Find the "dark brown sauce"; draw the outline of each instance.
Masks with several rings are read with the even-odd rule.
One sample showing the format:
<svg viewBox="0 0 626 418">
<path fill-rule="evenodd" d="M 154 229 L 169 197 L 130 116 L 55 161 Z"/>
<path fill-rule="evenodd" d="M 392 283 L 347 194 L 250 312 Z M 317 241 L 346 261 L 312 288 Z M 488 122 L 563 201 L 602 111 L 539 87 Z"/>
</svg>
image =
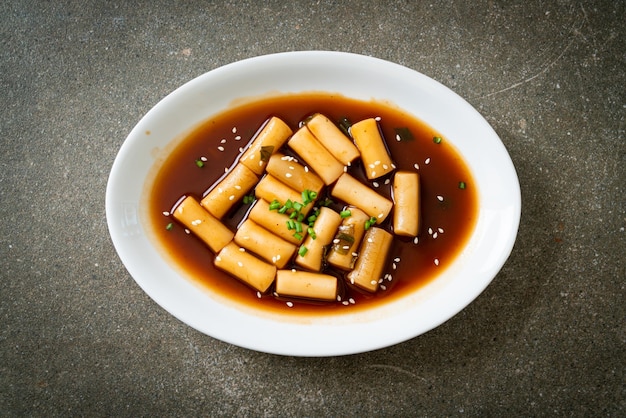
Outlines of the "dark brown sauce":
<svg viewBox="0 0 626 418">
<path fill-rule="evenodd" d="M 477 192 L 470 172 L 457 152 L 443 137 L 439 144 L 432 139 L 438 135 L 431 127 L 395 108 L 381 103 L 357 101 L 337 95 L 321 94 L 288 95 L 265 99 L 237 107 L 211 118 L 192 131 L 170 155 L 157 173 L 150 194 L 149 207 L 150 219 L 159 243 L 172 259 L 194 280 L 229 299 L 253 308 L 278 312 L 310 314 L 333 314 L 371 307 L 406 295 L 433 279 L 452 262 L 466 243 L 475 225 L 477 214 Z M 421 229 L 417 245 L 412 239 L 395 238 L 385 272 L 392 275 L 392 280 L 383 280 L 384 288 L 372 295 L 351 287 L 342 278 L 340 288 L 342 300 L 353 300 L 347 306 L 340 303 L 314 303 L 292 299 L 280 299 L 268 294 L 258 298 L 256 291 L 212 266 L 214 255 L 199 239 L 184 232 L 184 228 L 162 212 L 169 212 L 182 195 L 190 194 L 201 198 L 235 161 L 260 127 L 271 116 L 279 117 L 296 130 L 302 120 L 316 111 L 337 122 L 345 116 L 353 123 L 370 117 L 379 117 L 381 129 L 398 170 L 416 170 L 415 163 L 419 165 L 421 188 Z M 239 204 L 222 221 L 234 230 L 250 206 Z M 408 141 L 397 141 L 395 129 L 399 127 L 408 127 L 415 139 Z M 374 189 L 386 197 L 391 197 L 391 184 L 385 185 L 385 177 L 377 180 L 380 186 Z M 366 183 L 359 162 L 350 168 L 350 173 Z M 392 214 L 381 226 L 390 230 Z M 206 161 L 201 169 L 195 162 L 205 156 Z M 170 223 L 175 225 L 170 231 L 165 227 Z M 464 182 L 465 188 L 459 188 L 459 182 Z M 288 308 L 287 301 L 293 302 L 293 306 Z M 339 276 L 343 273 L 328 271 Z"/>
</svg>

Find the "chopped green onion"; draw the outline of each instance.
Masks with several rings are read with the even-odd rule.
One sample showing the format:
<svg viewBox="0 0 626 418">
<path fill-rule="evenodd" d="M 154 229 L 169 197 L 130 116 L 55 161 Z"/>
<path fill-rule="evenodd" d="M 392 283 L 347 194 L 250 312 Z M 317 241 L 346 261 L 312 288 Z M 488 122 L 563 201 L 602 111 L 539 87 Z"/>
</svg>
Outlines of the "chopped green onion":
<svg viewBox="0 0 626 418">
<path fill-rule="evenodd" d="M 458 185 L 459 189 L 465 189 L 466 187 L 466 183 L 464 181 L 460 181 Z"/>
<path fill-rule="evenodd" d="M 314 215 L 309 216 L 307 219 L 308 224 L 310 225 L 314 224 L 315 220 L 316 222 L 317 217 L 318 216 L 314 214 Z"/>
<path fill-rule="evenodd" d="M 308 233 L 311 238 L 315 240 L 317 237 L 314 228 L 310 227 L 307 230 Z"/>
<path fill-rule="evenodd" d="M 269 208 L 269 210 L 276 210 L 282 207 L 279 201 L 275 199 L 270 203 Z"/>
<path fill-rule="evenodd" d="M 173 229 L 174 225 L 171 221 L 170 223 L 167 224 L 165 228 L 167 231 L 168 229 L 168 231 Z"/>
<path fill-rule="evenodd" d="M 301 233 L 302 231 L 302 226 L 301 222 L 295 222 L 295 228 L 297 233 Z"/>
<path fill-rule="evenodd" d="M 255 201 L 255 197 L 254 194 L 249 194 L 251 195 L 245 195 L 243 198 L 243 203 L 245 204 L 249 204 Z"/>
<path fill-rule="evenodd" d="M 301 213 L 298 213 L 297 217 L 297 221 L 299 222 L 303 222 L 304 218 L 305 215 Z"/>
<path fill-rule="evenodd" d="M 342 210 L 340 213 L 341 218 L 346 218 L 351 216 L 351 211 L 349 210 Z"/>
<path fill-rule="evenodd" d="M 286 222 L 288 230 L 292 230 L 296 228 L 295 221 L 291 220 L 290 220 L 286 221 Z"/>
<path fill-rule="evenodd" d="M 365 230 L 367 230 L 372 226 L 376 224 L 377 220 L 377 218 L 375 217 L 371 217 L 370 219 L 365 222 Z"/>
<path fill-rule="evenodd" d="M 303 257 L 308 251 L 307 247 L 303 246 L 302 245 L 299 249 L 298 254 L 299 256 Z"/>
<path fill-rule="evenodd" d="M 397 142 L 404 141 L 410 141 L 414 140 L 413 134 L 411 132 L 408 127 L 402 127 L 398 128 L 395 128 L 396 138 Z"/>
<path fill-rule="evenodd" d="M 197 160 L 196 158 L 195 163 L 198 166 L 196 167 L 202 168 L 204 166 L 204 162 L 202 160 L 198 159 Z"/>
<path fill-rule="evenodd" d="M 293 234 L 293 237 L 297 239 L 297 240 L 301 240 L 303 237 L 301 233 L 297 233 L 297 232 Z"/>
<path fill-rule="evenodd" d="M 320 205 L 326 207 L 327 207 L 334 203 L 333 202 L 330 198 L 326 197 L 324 201 L 320 203 Z"/>
<path fill-rule="evenodd" d="M 302 192 L 302 197 L 303 205 L 306 205 L 310 203 L 316 199 L 317 195 L 317 193 L 308 189 L 307 189 Z"/>
<path fill-rule="evenodd" d="M 297 217 L 298 213 L 294 211 L 293 211 L 289 214 L 289 218 L 291 219 L 295 219 Z"/>
<path fill-rule="evenodd" d="M 274 151 L 274 146 L 262 146 L 260 151 L 260 155 L 261 161 L 266 162 L 269 160 Z"/>
<path fill-rule="evenodd" d="M 302 209 L 304 207 L 302 203 L 297 202 L 293 202 L 292 207 L 296 212 L 300 212 Z"/>
<path fill-rule="evenodd" d="M 438 136 L 436 136 L 433 138 L 433 142 L 436 144 L 440 144 L 442 142 L 442 138 Z"/>
</svg>

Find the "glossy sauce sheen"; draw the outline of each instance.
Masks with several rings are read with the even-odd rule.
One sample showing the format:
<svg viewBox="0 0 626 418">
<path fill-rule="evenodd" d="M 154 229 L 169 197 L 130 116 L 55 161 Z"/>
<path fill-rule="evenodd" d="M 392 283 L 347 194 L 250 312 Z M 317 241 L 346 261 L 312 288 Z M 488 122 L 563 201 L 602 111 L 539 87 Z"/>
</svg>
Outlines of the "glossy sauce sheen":
<svg viewBox="0 0 626 418">
<path fill-rule="evenodd" d="M 208 120 L 188 135 L 167 159 L 156 175 L 149 203 L 150 220 L 162 247 L 189 276 L 218 293 L 239 303 L 265 310 L 309 314 L 336 314 L 371 307 L 402 296 L 413 291 L 434 278 L 453 261 L 467 241 L 475 224 L 477 215 L 477 195 L 470 172 L 454 148 L 443 138 L 438 144 L 432 138 L 439 135 L 427 125 L 395 108 L 376 102 L 362 102 L 340 96 L 321 94 L 289 95 L 261 100 L 234 108 Z M 392 280 L 383 280 L 386 290 L 381 289 L 375 294 L 368 294 L 352 287 L 343 280 L 339 280 L 342 301 L 352 299 L 347 306 L 340 303 L 317 303 L 292 299 L 279 299 L 269 294 L 258 298 L 256 291 L 213 267 L 214 255 L 198 238 L 184 232 L 184 228 L 162 212 L 170 212 L 182 195 L 195 195 L 199 200 L 211 186 L 224 175 L 225 169 L 233 165 L 240 153 L 240 147 L 245 148 L 265 121 L 272 116 L 278 116 L 295 131 L 306 117 L 316 112 L 323 113 L 336 123 L 345 116 L 353 123 L 371 117 L 380 117 L 379 124 L 398 170 L 416 171 L 415 164 L 419 165 L 421 193 L 421 226 L 418 245 L 412 239 L 395 237 L 385 272 L 392 275 Z M 240 204 L 221 220 L 234 230 L 251 206 Z M 415 140 L 397 142 L 395 129 L 399 127 L 408 127 Z M 391 181 L 386 186 L 383 181 L 393 175 L 376 180 L 380 186 L 373 189 L 386 197 L 391 198 Z M 368 185 L 359 162 L 350 167 L 349 172 Z M 391 231 L 392 213 L 381 226 Z M 207 160 L 200 169 L 195 162 L 205 156 Z M 175 225 L 170 231 L 165 228 L 171 221 Z M 327 271 L 339 277 L 341 272 Z M 464 182 L 466 187 L 461 189 L 458 182 Z M 292 308 L 287 306 L 286 301 L 293 302 Z"/>
</svg>

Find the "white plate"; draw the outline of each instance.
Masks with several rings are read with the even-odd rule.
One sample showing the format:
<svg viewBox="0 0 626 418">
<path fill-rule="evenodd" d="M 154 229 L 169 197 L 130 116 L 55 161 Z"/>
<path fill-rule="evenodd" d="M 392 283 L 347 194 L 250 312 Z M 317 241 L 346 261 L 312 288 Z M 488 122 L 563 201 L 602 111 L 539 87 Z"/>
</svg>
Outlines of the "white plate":
<svg viewBox="0 0 626 418">
<path fill-rule="evenodd" d="M 106 215 L 112 241 L 127 270 L 146 293 L 161 306 L 186 324 L 210 336 L 242 347 L 278 354 L 302 356 L 325 356 L 357 353 L 384 347 L 410 339 L 434 328 L 458 313 L 480 294 L 496 275 L 510 254 L 517 234 L 521 209 L 519 182 L 509 155 L 497 135 L 481 115 L 457 94 L 426 76 L 402 66 L 370 57 L 338 52 L 309 51 L 284 53 L 257 57 L 234 63 L 211 71 L 183 85 L 161 101 L 141 119 L 123 144 L 112 167 L 106 194 Z M 351 98 L 387 100 L 424 121 L 451 141 L 468 164 L 478 186 L 479 208 L 477 223 L 467 245 L 455 262 L 427 286 L 394 302 L 353 314 L 308 319 L 306 323 L 252 313 L 221 302 L 184 277 L 159 254 L 142 217 L 145 206 L 141 198 L 147 176 L 155 162 L 155 150 L 163 149 L 180 135 L 210 116 L 225 109 L 236 99 L 265 95 L 272 92 L 298 92 L 303 91 L 337 92 Z"/>
</svg>

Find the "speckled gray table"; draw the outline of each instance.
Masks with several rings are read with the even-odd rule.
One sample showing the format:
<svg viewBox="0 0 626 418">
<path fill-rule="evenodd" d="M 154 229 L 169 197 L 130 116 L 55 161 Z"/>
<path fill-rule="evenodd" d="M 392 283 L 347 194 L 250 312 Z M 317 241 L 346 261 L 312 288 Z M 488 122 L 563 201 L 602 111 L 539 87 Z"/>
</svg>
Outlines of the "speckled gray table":
<svg viewBox="0 0 626 418">
<path fill-rule="evenodd" d="M 54 416 L 59 415 L 164 415 L 323 416 L 330 415 L 407 416 L 487 415 L 622 416 L 626 413 L 625 365 L 626 193 L 626 146 L 624 134 L 626 107 L 626 7 L 624 1 L 562 2 L 412 2 L 408 1 L 344 2 L 188 2 L 6 1 L 0 5 L 0 82 L 3 105 L 0 115 L 0 415 Z M 171 317 L 143 293 L 124 269 L 108 237 L 104 212 L 104 194 L 110 166 L 127 133 L 147 110 L 175 87 L 211 69 L 239 59 L 273 52 L 310 49 L 344 50 L 402 63 L 451 87 L 477 108 L 500 134 L 518 170 L 522 190 L 523 210 L 518 240 L 509 260 L 487 290 L 468 308 L 437 329 L 405 343 L 372 353 L 325 359 L 288 358 L 248 351 L 204 336 Z"/>
</svg>

